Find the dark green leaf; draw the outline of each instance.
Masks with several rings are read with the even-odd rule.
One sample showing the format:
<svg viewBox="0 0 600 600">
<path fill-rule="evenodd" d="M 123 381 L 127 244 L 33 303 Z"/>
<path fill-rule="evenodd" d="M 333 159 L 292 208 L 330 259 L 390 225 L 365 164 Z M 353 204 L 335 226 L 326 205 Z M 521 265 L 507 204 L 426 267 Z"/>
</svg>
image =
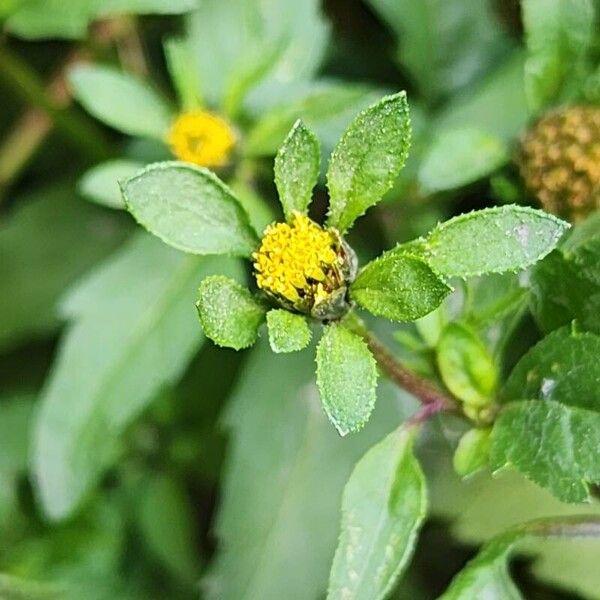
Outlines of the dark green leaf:
<svg viewBox="0 0 600 600">
<path fill-rule="evenodd" d="M 502 391 L 503 398 L 508 401 L 523 398 L 551 400 L 572 406 L 591 410 L 600 411 L 600 337 L 591 333 L 579 332 L 570 327 L 564 327 L 550 334 L 532 348 L 527 353 L 518 363 L 508 378 Z"/>
<path fill-rule="evenodd" d="M 385 97 L 362 112 L 352 122 L 338 143 L 331 156 L 327 173 L 327 181 L 330 197 L 328 224 L 344 232 L 371 206 L 377 203 L 385 193 L 390 189 L 403 166 L 407 157 L 410 144 L 411 134 L 409 111 L 405 91 L 397 94 Z"/>
<path fill-rule="evenodd" d="M 286 219 L 290 220 L 295 210 L 306 215 L 312 196 L 312 191 L 317 182 L 320 171 L 320 152 L 318 140 L 308 128 L 298 119 L 280 148 L 275 159 L 275 181 Z"/>
<path fill-rule="evenodd" d="M 600 483 L 600 414 L 585 409 L 566 406 L 553 401 L 531 400 L 506 404 L 493 427 L 490 461 L 494 469 L 513 467 L 564 502 L 583 502 L 589 500 L 588 483 Z"/>
<path fill-rule="evenodd" d="M 170 161 L 151 165 L 121 185 L 127 207 L 139 223 L 166 243 L 180 250 L 194 254 L 226 254 L 238 256 L 249 256 L 258 244 L 258 239 L 238 201 L 228 187 L 209 170 L 184 163 Z"/>
<path fill-rule="evenodd" d="M 476 333 L 466 326 L 457 322 L 453 322 L 448 324 L 443 331 L 437 346 L 437 362 L 441 377 L 447 388 L 459 399 L 471 406 L 480 407 L 487 405 L 492 401 L 497 382 L 497 371 L 493 358 L 482 341 Z"/>
<path fill-rule="evenodd" d="M 455 130 L 446 131 L 436 137 L 428 149 L 424 157 L 419 170 L 419 181 L 426 192 L 435 192 L 454 189 L 471 183 L 488 176 L 499 168 L 508 160 L 509 156 L 507 145 L 499 138 L 480 130 L 463 128 Z"/>
<path fill-rule="evenodd" d="M 322 411 L 314 381 L 314 359 L 311 351 L 275 356 L 265 339 L 260 339 L 250 353 L 230 402 L 226 420 L 231 441 L 228 452 L 216 531 L 219 541 L 216 559 L 204 583 L 206 597 L 212 600 L 280 600 L 287 597 L 296 600 L 313 600 L 323 596 L 338 535 L 340 500 L 343 488 L 356 462 L 367 449 L 385 435 L 413 409 L 413 403 L 392 384 L 384 380 L 379 387 L 380 399 L 367 428 L 355 435 L 342 439 L 336 434 Z"/>
<path fill-rule="evenodd" d="M 69 74 L 69 80 L 76 99 L 94 116 L 108 125 L 128 134 L 153 137 L 164 139 L 173 118 L 170 108 L 160 96 L 145 82 L 117 69 L 111 67 L 91 65 L 81 65 L 74 68 Z"/>
<path fill-rule="evenodd" d="M 429 264 L 438 272 L 445 276 L 467 277 L 487 273 L 497 273 L 524 269 L 547 255 L 556 245 L 569 226 L 563 221 L 542 211 L 520 206 L 509 205 L 480 210 L 458 216 L 441 224 L 431 232 L 426 241 L 426 253 Z"/>
<path fill-rule="evenodd" d="M 124 159 L 116 159 L 97 165 L 86 172 L 79 182 L 79 192 L 86 197 L 96 203 L 113 208 L 125 208 L 121 191 L 119 186 L 119 182 L 128 179 L 141 170 L 144 166 L 140 162 Z"/>
<path fill-rule="evenodd" d="M 595 516 L 580 516 L 571 518 L 567 517 L 540 520 L 520 525 L 490 540 L 479 553 L 453 580 L 447 591 L 438 600 L 468 600 L 484 598 L 503 600 L 522 600 L 523 597 L 514 585 L 510 577 L 507 564 L 509 556 L 517 543 L 532 538 L 579 538 L 600 537 L 600 519 Z"/>
<path fill-rule="evenodd" d="M 66 287 L 70 285 L 97 261 L 102 259 L 122 241 L 126 230 L 109 214 L 76 198 L 70 186 L 58 186 L 40 190 L 18 200 L 22 207 L 6 217 L 0 232 L 0 279 L 2 286 L 0 297 L 0 347 L 4 347 L 53 330 L 59 322 L 56 306 L 58 299 Z"/>
<path fill-rule="evenodd" d="M 396 321 L 411 321 L 422 317 L 438 307 L 451 290 L 431 269 L 426 263 L 417 258 L 392 251 L 383 255 L 365 266 L 351 286 L 350 291 L 352 299 L 372 314 Z"/>
<path fill-rule="evenodd" d="M 65 336 L 41 398 L 33 436 L 32 467 L 38 497 L 46 514 L 53 519 L 65 518 L 73 513 L 95 484 L 102 473 L 120 455 L 122 434 L 130 424 L 148 405 L 163 386 L 176 380 L 202 342 L 201 330 L 195 321 L 193 304 L 198 282 L 214 271 L 240 275 L 238 263 L 221 258 L 201 259 L 176 252 L 146 234 L 139 234 L 117 254 L 74 289 L 63 307 L 73 322 Z"/>
<path fill-rule="evenodd" d="M 344 490 L 342 502 L 342 517 L 340 538 L 334 559 L 329 581 L 328 600 L 352 598 L 356 600 L 378 600 L 386 597 L 405 568 L 413 552 L 419 530 L 427 511 L 427 500 L 424 476 L 412 450 L 413 431 L 401 427 L 369 450 L 357 464 Z"/>
<path fill-rule="evenodd" d="M 287 353 L 302 350 L 310 343 L 312 332 L 304 316 L 281 309 L 273 309 L 267 313 L 267 322 L 270 346 L 273 351 L 277 353 Z"/>
<path fill-rule="evenodd" d="M 368 420 L 376 401 L 377 372 L 376 363 L 366 343 L 357 335 L 353 333 L 340 324 L 331 324 L 326 327 L 317 348 L 317 381 L 324 409 L 330 420 L 342 436 L 362 428 Z"/>
<path fill-rule="evenodd" d="M 201 324 L 205 335 L 219 345 L 239 350 L 251 346 L 256 340 L 258 329 L 264 320 L 266 309 L 257 301 L 249 290 L 235 281 L 225 276 L 215 275 L 202 280 L 198 290 L 198 299 L 196 304 Z"/>
</svg>

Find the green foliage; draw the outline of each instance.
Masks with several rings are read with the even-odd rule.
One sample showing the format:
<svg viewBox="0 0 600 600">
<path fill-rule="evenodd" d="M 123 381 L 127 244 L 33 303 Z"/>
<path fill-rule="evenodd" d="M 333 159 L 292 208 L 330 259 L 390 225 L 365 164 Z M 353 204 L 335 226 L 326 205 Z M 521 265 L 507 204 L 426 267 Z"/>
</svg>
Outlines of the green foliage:
<svg viewBox="0 0 600 600">
<path fill-rule="evenodd" d="M 600 414 L 589 410 L 567 406 L 551 400 L 541 401 L 512 402 L 503 409 L 494 425 L 490 459 L 494 469 L 512 466 L 539 485 L 546 488 L 564 502 L 583 502 L 589 499 L 588 484 L 600 482 Z"/>
<path fill-rule="evenodd" d="M 434 270 L 447 277 L 467 277 L 489 273 L 497 273 L 521 270 L 535 263 L 549 253 L 556 245 L 570 225 L 542 211 L 520 206 L 504 206 L 486 209 L 458 216 L 441 224 L 428 235 L 425 244 L 425 252 L 427 260 Z"/>
<path fill-rule="evenodd" d="M 341 439 L 331 427 L 321 408 L 314 382 L 314 361 L 310 352 L 274 355 L 266 341 L 258 341 L 231 399 L 224 418 L 232 440 L 226 466 L 221 503 L 216 528 L 220 549 L 204 583 L 206 597 L 222 600 L 238 600 L 243 597 L 279 600 L 283 597 L 312 600 L 326 589 L 330 561 L 337 541 L 341 492 L 356 462 L 367 449 L 390 430 L 403 416 L 397 392 L 388 383 L 380 385 L 381 399 L 367 428 L 356 435 Z"/>
<path fill-rule="evenodd" d="M 341 532 L 331 571 L 327 598 L 331 600 L 351 597 L 357 599 L 372 600 L 386 598 L 411 557 L 420 527 L 426 514 L 427 500 L 424 476 L 419 465 L 412 452 L 414 430 L 399 428 L 370 449 L 356 465 L 345 487 L 342 502 Z"/>
<path fill-rule="evenodd" d="M 582 332 L 566 327 L 553 332 L 528 351 L 512 371 L 503 388 L 502 395 L 507 401 L 522 398 L 556 401 L 566 405 L 600 411 L 600 390 L 598 384 L 600 377 L 600 365 L 598 359 L 600 355 L 600 337 L 591 333 Z"/>
<path fill-rule="evenodd" d="M 113 128 L 128 134 L 164 139 L 173 117 L 171 109 L 163 99 L 145 82 L 114 68 L 89 65 L 82 65 L 73 69 L 69 75 L 69 82 L 77 99 L 91 114 Z"/>
<path fill-rule="evenodd" d="M 550 104 L 556 104 L 562 99 L 577 97 L 577 88 L 580 84 L 586 70 L 588 55 L 593 43 L 594 19 L 594 7 L 591 0 L 523 0 L 523 14 L 528 52 L 528 57 L 525 67 L 525 82 L 528 101 L 532 110 L 538 110 Z"/>
<path fill-rule="evenodd" d="M 584 517 L 540 520 L 518 526 L 489 541 L 480 552 L 453 581 L 446 593 L 441 596 L 439 600 L 468 600 L 481 597 L 498 598 L 509 600 L 521 600 L 523 597 L 514 585 L 509 575 L 507 561 L 510 554 L 518 543 L 531 538 L 567 537 L 573 539 L 600 536 L 600 522 L 596 517 Z"/>
<path fill-rule="evenodd" d="M 201 104 L 201 83 L 196 70 L 189 68 L 193 63 L 193 55 L 191 51 L 189 39 L 181 37 L 171 37 L 164 42 L 164 52 L 170 77 L 178 96 L 179 104 L 183 110 L 190 110 L 197 109 Z"/>
<path fill-rule="evenodd" d="M 117 159 L 102 163 L 94 167 L 85 173 L 79 183 L 79 190 L 82 195 L 96 203 L 112 208 L 124 208 L 123 199 L 119 185 L 119 182 L 128 179 L 140 171 L 143 165 L 136 161 L 125 159 Z"/>
<path fill-rule="evenodd" d="M 458 475 L 465 477 L 469 476 L 487 466 L 489 458 L 489 452 L 491 440 L 490 436 L 491 432 L 491 428 L 478 428 L 467 431 L 460 439 L 453 457 L 453 466 Z"/>
<path fill-rule="evenodd" d="M 421 164 L 419 172 L 419 182 L 428 193 L 449 190 L 467 185 L 488 176 L 504 164 L 508 159 L 508 148 L 502 140 L 486 132 L 474 129 L 457 129 L 443 132 L 431 145 Z"/>
<path fill-rule="evenodd" d="M 170 161 L 151 165 L 121 185 L 127 208 L 141 225 L 168 244 L 180 250 L 194 254 L 227 254 L 237 256 L 249 256 L 258 244 L 258 240 L 248 221 L 248 217 L 229 188 L 224 184 L 209 170 L 184 163 Z"/>
<path fill-rule="evenodd" d="M 362 428 L 367 421 L 374 407 L 376 399 L 377 370 L 375 361 L 367 345 L 359 336 L 337 323 L 327 326 L 317 348 L 317 381 L 324 409 L 330 420 L 342 436 Z"/>
<path fill-rule="evenodd" d="M 202 281 L 198 290 L 198 299 L 196 304 L 201 324 L 205 334 L 218 345 L 232 348 L 238 350 L 251 346 L 256 340 L 259 327 L 265 319 L 266 310 L 253 296 L 249 291 L 237 282 L 225 276 L 215 275 L 206 278 Z"/>
<path fill-rule="evenodd" d="M 289 220 L 295 211 L 305 214 L 312 199 L 312 192 L 317 182 L 320 171 L 320 152 L 318 140 L 312 132 L 299 120 L 294 125 L 277 154 L 274 167 L 275 181 L 285 216 Z"/>
<path fill-rule="evenodd" d="M 498 376 L 494 361 L 485 345 L 473 330 L 462 324 L 454 322 L 448 324 L 443 331 L 437 345 L 437 362 L 441 377 L 447 388 L 459 399 L 469 406 L 478 407 L 485 406 L 491 402 L 496 387 Z"/>
<path fill-rule="evenodd" d="M 124 230 L 119 224 L 93 207 L 85 206 L 63 184 L 42 189 L 23 198 L 23 204 L 4 221 L 0 234 L 0 279 L 2 283 L 2 292 L 0 296 L 0 347 L 5 348 L 9 346 L 54 331 L 60 321 L 56 308 L 58 299 L 64 289 L 79 277 L 96 262 L 106 256 L 123 238 Z"/>
<path fill-rule="evenodd" d="M 190 309 L 193 305 L 197 282 L 212 271 L 229 271 L 235 273 L 237 265 L 226 263 L 224 259 L 201 259 L 181 255 L 146 235 L 139 235 L 70 293 L 64 304 L 64 313 L 73 321 L 62 342 L 60 352 L 44 391 L 35 424 L 32 463 L 40 502 L 45 514 L 52 519 L 62 519 L 72 515 L 92 489 L 105 469 L 114 464 L 121 452 L 121 437 L 127 427 L 152 401 L 162 386 L 177 380 L 193 354 L 202 343 L 202 337 Z"/>
<path fill-rule="evenodd" d="M 405 162 L 410 144 L 411 129 L 408 105 L 405 91 L 391 96 L 387 96 L 358 115 L 350 125 L 338 143 L 331 156 L 327 173 L 327 182 L 330 198 L 328 225 L 335 227 L 344 232 L 351 227 L 356 218 L 363 214 L 369 207 L 377 203 L 390 188 Z"/>
<path fill-rule="evenodd" d="M 286 353 L 298 351 L 303 349 L 310 343 L 312 335 L 311 329 L 306 320 L 302 315 L 295 314 L 281 309 L 273 309 L 268 312 L 266 317 L 268 329 L 270 347 L 276 353 Z"/>
<path fill-rule="evenodd" d="M 350 287 L 351 296 L 358 304 L 372 313 L 395 321 L 413 321 L 436 309 L 451 290 L 430 268 L 426 263 L 415 257 L 399 254 L 392 251 L 367 264 Z"/>
</svg>

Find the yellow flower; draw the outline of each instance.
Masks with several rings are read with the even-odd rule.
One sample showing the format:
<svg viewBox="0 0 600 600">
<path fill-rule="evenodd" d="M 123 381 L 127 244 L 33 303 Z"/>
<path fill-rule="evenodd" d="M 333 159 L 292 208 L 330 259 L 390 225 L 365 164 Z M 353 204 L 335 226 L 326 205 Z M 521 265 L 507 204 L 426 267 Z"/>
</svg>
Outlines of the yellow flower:
<svg viewBox="0 0 600 600">
<path fill-rule="evenodd" d="M 347 310 L 346 285 L 355 275 L 355 259 L 351 250 L 342 240 L 338 232 L 334 228 L 324 229 L 303 214 L 295 212 L 290 223 L 277 223 L 267 226 L 260 247 L 253 255 L 257 285 L 270 297 L 285 307 L 323 319 L 335 318 L 338 312 Z"/>
<path fill-rule="evenodd" d="M 173 123 L 168 135 L 168 142 L 174 154 L 178 159 L 206 167 L 220 167 L 227 164 L 236 143 L 236 136 L 230 124 L 219 116 L 207 111 L 198 110 L 180 114 Z"/>
</svg>

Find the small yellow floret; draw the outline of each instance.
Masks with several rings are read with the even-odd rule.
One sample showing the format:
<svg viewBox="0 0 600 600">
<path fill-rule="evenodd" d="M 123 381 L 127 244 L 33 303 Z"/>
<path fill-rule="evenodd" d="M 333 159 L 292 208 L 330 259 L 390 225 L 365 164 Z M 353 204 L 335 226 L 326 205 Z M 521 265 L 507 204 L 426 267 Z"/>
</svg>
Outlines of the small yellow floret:
<svg viewBox="0 0 600 600">
<path fill-rule="evenodd" d="M 227 164 L 236 142 L 235 134 L 229 123 L 219 116 L 207 111 L 193 111 L 180 114 L 173 123 L 168 135 L 168 142 L 174 154 L 178 159 L 206 167 L 219 167 Z"/>
<path fill-rule="evenodd" d="M 322 228 L 307 217 L 299 213 L 295 213 L 290 224 L 280 223 L 269 225 L 265 231 L 259 250 L 253 254 L 257 285 L 273 297 L 287 301 L 298 310 L 309 311 L 315 303 L 325 300 L 340 284 L 340 266 L 343 261 L 338 252 L 339 240 L 333 232 Z"/>
</svg>

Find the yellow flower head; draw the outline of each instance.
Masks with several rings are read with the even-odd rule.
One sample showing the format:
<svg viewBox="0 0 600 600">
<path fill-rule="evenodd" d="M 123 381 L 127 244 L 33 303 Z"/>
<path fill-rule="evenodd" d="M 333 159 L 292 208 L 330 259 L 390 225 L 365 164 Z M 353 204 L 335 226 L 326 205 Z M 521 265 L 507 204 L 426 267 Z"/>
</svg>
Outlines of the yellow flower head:
<svg viewBox="0 0 600 600">
<path fill-rule="evenodd" d="M 346 285 L 355 275 L 355 259 L 351 250 L 341 239 L 337 231 L 333 229 L 324 229 L 307 217 L 295 212 L 290 223 L 275 223 L 266 228 L 259 250 L 253 254 L 257 285 L 270 297 L 283 306 L 322 319 L 332 319 L 344 314 L 348 307 L 346 299 Z"/>
<path fill-rule="evenodd" d="M 198 110 L 184 113 L 178 116 L 173 123 L 168 135 L 168 142 L 174 154 L 178 159 L 206 167 L 219 167 L 227 164 L 236 142 L 236 136 L 229 123 L 219 116 L 210 112 Z"/>
</svg>

